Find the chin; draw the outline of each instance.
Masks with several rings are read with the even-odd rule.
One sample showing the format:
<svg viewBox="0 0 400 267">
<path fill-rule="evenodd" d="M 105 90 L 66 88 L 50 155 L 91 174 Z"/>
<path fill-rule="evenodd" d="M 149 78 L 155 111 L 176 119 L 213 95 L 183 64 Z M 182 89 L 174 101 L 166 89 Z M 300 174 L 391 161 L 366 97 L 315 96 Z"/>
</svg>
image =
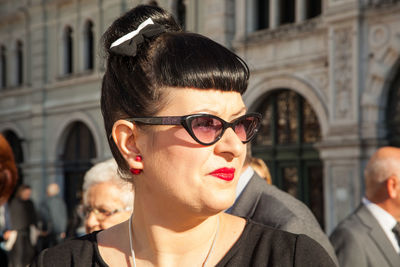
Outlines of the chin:
<svg viewBox="0 0 400 267">
<path fill-rule="evenodd" d="M 234 194 L 224 195 L 222 194 L 217 197 L 211 198 L 210 196 L 208 199 L 207 205 L 207 209 L 211 211 L 214 214 L 224 211 L 232 206 L 235 200 L 235 196 Z"/>
</svg>

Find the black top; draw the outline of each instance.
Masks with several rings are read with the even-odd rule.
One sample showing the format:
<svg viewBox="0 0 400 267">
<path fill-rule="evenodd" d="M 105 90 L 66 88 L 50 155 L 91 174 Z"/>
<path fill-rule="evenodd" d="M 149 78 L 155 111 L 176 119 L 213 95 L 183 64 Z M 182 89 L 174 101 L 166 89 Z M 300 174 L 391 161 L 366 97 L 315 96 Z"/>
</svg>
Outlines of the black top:
<svg viewBox="0 0 400 267">
<path fill-rule="evenodd" d="M 17 197 L 11 201 L 9 208 L 11 224 L 13 230 L 28 230 L 30 225 L 32 224 L 36 225 L 36 213 L 33 202 L 30 200 L 23 200 Z"/>
<path fill-rule="evenodd" d="M 320 245 L 310 238 L 304 235 L 298 235 L 275 229 L 248 220 L 242 234 L 238 240 L 217 265 L 218 267 L 225 266 L 283 266 L 281 267 L 295 266 L 314 267 L 312 266 L 331 267 L 335 267 L 335 265 L 329 256 Z M 96 236 L 97 232 L 95 232 L 77 239 L 66 241 L 58 246 L 44 250 L 35 260 L 32 264 L 31 267 L 64 266 L 83 266 L 104 267 L 108 266 L 100 256 L 97 244 Z"/>
</svg>

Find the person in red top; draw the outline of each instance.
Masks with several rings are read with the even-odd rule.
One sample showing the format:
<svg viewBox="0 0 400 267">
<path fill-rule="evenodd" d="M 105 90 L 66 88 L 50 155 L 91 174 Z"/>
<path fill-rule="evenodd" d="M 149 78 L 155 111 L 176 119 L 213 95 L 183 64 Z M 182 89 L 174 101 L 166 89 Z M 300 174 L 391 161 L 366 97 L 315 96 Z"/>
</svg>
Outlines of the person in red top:
<svg viewBox="0 0 400 267">
<path fill-rule="evenodd" d="M 9 218 L 7 202 L 9 198 L 13 192 L 18 180 L 18 174 L 17 169 L 12 150 L 9 144 L 3 135 L 0 134 L 0 242 L 7 241 L 11 234 L 9 223 Z M 6 252 L 0 249 L 0 266 L 8 266 L 8 260 Z"/>
</svg>

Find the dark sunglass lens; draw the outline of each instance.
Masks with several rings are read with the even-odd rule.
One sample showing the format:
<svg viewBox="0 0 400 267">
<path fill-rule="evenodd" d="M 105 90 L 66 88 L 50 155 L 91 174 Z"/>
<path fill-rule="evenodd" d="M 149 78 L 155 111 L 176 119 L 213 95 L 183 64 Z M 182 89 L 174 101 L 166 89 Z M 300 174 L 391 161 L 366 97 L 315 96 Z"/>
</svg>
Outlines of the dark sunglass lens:
<svg viewBox="0 0 400 267">
<path fill-rule="evenodd" d="M 216 140 L 216 139 L 221 132 L 222 130 L 222 122 L 217 119 L 212 117 L 205 116 L 203 117 L 198 117 L 193 119 L 191 123 L 191 127 L 194 134 L 198 140 L 204 143 L 211 143 Z"/>
<path fill-rule="evenodd" d="M 245 117 L 239 120 L 236 125 L 235 130 L 236 133 L 241 141 L 246 142 L 250 140 L 254 135 L 255 134 L 258 127 L 259 122 L 259 118 L 250 116 L 249 117 Z"/>
</svg>

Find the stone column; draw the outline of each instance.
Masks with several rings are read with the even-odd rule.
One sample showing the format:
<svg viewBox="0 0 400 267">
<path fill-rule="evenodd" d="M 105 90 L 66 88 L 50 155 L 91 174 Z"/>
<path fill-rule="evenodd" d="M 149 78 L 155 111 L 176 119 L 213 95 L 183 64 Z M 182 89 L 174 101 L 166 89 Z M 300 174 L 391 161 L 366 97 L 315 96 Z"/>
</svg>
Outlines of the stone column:
<svg viewBox="0 0 400 267">
<path fill-rule="evenodd" d="M 230 47 L 231 45 L 231 41 L 234 37 L 234 31 L 235 23 L 234 14 L 235 10 L 234 1 L 230 0 L 212 1 L 214 0 L 207 0 L 202 2 L 206 14 L 204 22 L 204 34 L 215 41 L 225 46 Z"/>
<path fill-rule="evenodd" d="M 295 5 L 296 10 L 295 19 L 296 23 L 298 23 L 304 21 L 306 18 L 306 13 L 307 9 L 306 2 L 305 0 L 296 0 Z"/>
<path fill-rule="evenodd" d="M 30 185 L 33 190 L 32 199 L 38 204 L 42 190 L 46 183 L 46 175 L 44 171 L 44 163 L 46 159 L 45 146 L 46 148 L 46 136 L 45 132 L 46 124 L 45 109 L 44 102 L 46 97 L 44 88 L 47 77 L 48 62 L 49 57 L 48 52 L 48 41 L 46 21 L 47 14 L 46 7 L 37 2 L 29 7 L 30 23 L 29 30 L 31 37 L 29 45 L 30 47 L 30 64 L 29 68 L 33 70 L 31 80 L 32 93 L 30 97 L 31 101 L 30 126 L 31 128 L 28 142 L 29 146 L 29 151 L 26 162 L 27 169 L 25 173 L 24 182 Z"/>
<path fill-rule="evenodd" d="M 278 27 L 280 22 L 280 7 L 279 0 L 270 0 L 270 24 L 270 29 L 274 29 Z"/>
<path fill-rule="evenodd" d="M 235 40 L 239 40 L 245 37 L 248 30 L 247 28 L 246 30 L 246 25 L 248 25 L 247 21 L 246 6 L 246 1 L 244 0 L 236 0 L 235 3 L 235 29 L 236 27 L 235 34 Z"/>
<path fill-rule="evenodd" d="M 320 155 L 324 165 L 324 182 L 325 230 L 329 235 L 339 222 L 349 215 L 358 205 L 363 194 L 363 177 L 362 172 L 364 159 L 362 154 L 362 150 L 359 143 L 342 139 L 341 141 L 339 137 L 337 141 L 324 141 L 319 145 Z"/>
</svg>

